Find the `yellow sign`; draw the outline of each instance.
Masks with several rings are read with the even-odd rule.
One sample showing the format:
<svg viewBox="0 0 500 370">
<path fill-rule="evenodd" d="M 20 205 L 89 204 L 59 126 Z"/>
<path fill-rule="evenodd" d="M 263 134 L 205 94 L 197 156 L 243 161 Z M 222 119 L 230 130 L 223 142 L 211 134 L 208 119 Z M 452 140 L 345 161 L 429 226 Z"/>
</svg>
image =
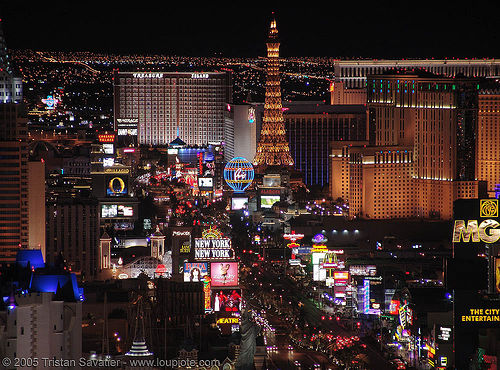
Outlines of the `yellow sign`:
<svg viewBox="0 0 500 370">
<path fill-rule="evenodd" d="M 219 230 L 210 226 L 209 229 L 206 229 L 202 231 L 202 238 L 205 239 L 222 239 L 223 237 L 222 232 Z"/>
<path fill-rule="evenodd" d="M 123 180 L 119 177 L 114 177 L 109 181 L 108 188 L 112 193 L 117 194 L 123 193 L 125 189 L 125 184 Z M 118 187 L 115 186 L 115 182 L 118 182 Z"/>
<path fill-rule="evenodd" d="M 481 200 L 480 201 L 480 217 L 489 218 L 497 218 L 498 216 L 498 199 L 483 199 Z"/>
<path fill-rule="evenodd" d="M 480 309 L 470 309 L 470 315 L 462 315 L 461 320 L 463 322 L 470 322 L 472 321 L 476 322 L 480 321 L 487 322 L 500 322 L 500 309 L 484 309 L 478 308 Z"/>
<path fill-rule="evenodd" d="M 488 219 L 481 222 L 478 226 L 478 220 L 468 220 L 467 225 L 465 224 L 465 220 L 456 220 L 454 225 L 453 238 L 453 243 L 465 242 L 469 242 L 472 238 L 472 242 L 478 242 L 482 241 L 486 243 L 496 243 L 500 238 L 500 229 L 497 229 L 500 225 L 499 221 Z"/>
<path fill-rule="evenodd" d="M 239 318 L 237 317 L 230 317 L 228 318 L 219 318 L 216 323 L 219 324 L 239 324 Z"/>
</svg>

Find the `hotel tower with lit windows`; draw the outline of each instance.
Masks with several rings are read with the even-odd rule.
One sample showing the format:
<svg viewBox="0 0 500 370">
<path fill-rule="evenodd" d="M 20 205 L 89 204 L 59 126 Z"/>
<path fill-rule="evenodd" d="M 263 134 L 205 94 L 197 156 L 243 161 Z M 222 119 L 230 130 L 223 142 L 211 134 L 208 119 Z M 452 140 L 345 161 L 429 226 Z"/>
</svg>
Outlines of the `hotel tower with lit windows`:
<svg viewBox="0 0 500 370">
<path fill-rule="evenodd" d="M 477 198 L 481 188 L 477 179 L 476 144 L 479 106 L 478 99 L 479 83 L 478 79 L 440 77 L 425 72 L 390 74 L 369 76 L 367 90 L 369 117 L 369 140 L 364 143 L 331 143 L 331 173 L 335 174 L 329 187 L 333 199 L 341 198 L 349 204 L 349 218 L 385 219 L 390 218 L 422 218 L 451 219 L 453 214 L 453 201 L 457 199 Z"/>
<path fill-rule="evenodd" d="M 232 102 L 232 85 L 230 72 L 204 72 L 196 73 L 174 72 L 122 72 L 115 70 L 113 78 L 114 90 L 114 126 L 120 139 L 137 139 L 137 144 L 154 145 L 167 145 L 178 137 L 189 145 L 199 145 L 224 142 L 224 128 L 228 104 Z"/>
</svg>

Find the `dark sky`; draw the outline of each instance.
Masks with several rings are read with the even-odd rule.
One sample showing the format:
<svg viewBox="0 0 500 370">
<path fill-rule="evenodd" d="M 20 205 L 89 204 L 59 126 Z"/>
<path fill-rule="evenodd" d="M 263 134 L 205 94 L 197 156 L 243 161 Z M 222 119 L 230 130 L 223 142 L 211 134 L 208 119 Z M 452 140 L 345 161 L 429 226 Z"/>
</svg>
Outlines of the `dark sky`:
<svg viewBox="0 0 500 370">
<path fill-rule="evenodd" d="M 97 51 L 120 53 L 160 53 L 173 55 L 210 56 L 217 52 L 227 56 L 264 56 L 267 30 L 272 11 L 275 11 L 281 42 L 281 56 L 317 56 L 382 58 L 405 57 L 500 57 L 500 6 L 498 1 L 467 1 L 465 7 L 458 1 L 370 2 L 369 6 L 359 1 L 301 1 L 302 6 L 292 5 L 294 1 L 278 2 L 267 1 L 262 7 L 257 1 L 207 2 L 197 7 L 198 2 L 184 1 L 176 5 L 170 0 L 152 1 L 74 0 L 28 1 L 15 0 L 0 6 L 0 10 L 8 48 L 15 49 Z"/>
</svg>

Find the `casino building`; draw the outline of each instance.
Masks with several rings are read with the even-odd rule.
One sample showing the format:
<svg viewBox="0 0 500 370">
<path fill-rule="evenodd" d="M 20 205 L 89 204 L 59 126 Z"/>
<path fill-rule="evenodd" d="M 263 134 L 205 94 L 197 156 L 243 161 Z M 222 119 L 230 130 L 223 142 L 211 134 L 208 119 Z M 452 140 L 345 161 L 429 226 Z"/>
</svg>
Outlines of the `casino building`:
<svg viewBox="0 0 500 370">
<path fill-rule="evenodd" d="M 232 85 L 230 72 L 222 72 L 184 73 L 180 72 L 122 72 L 115 70 L 113 78 L 114 88 L 114 127 L 120 139 L 127 141 L 135 141 L 139 144 L 154 145 L 167 145 L 179 136 L 189 145 L 199 145 L 224 141 L 225 135 L 224 129 L 227 112 L 227 107 L 232 101 Z"/>
<path fill-rule="evenodd" d="M 479 80 L 468 78 L 450 78 L 433 75 L 424 71 L 416 73 L 385 74 L 369 76 L 367 91 L 369 116 L 368 121 L 368 142 L 361 145 L 354 143 L 333 143 L 331 155 L 332 172 L 337 174 L 331 185 L 331 195 L 333 199 L 341 198 L 349 203 L 349 217 L 354 218 L 422 218 L 451 219 L 453 212 L 453 200 L 477 198 L 483 186 L 477 179 L 476 143 L 478 120 L 478 102 Z"/>
</svg>

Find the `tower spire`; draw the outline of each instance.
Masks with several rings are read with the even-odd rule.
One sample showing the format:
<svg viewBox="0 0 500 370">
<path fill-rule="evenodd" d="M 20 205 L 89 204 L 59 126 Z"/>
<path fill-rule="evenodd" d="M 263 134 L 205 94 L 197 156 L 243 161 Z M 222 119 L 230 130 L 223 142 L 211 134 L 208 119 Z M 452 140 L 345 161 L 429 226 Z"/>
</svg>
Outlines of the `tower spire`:
<svg viewBox="0 0 500 370">
<path fill-rule="evenodd" d="M 255 157 L 253 161 L 254 165 L 261 166 L 269 165 L 290 166 L 294 164 L 293 160 L 290 154 L 289 145 L 287 141 L 282 109 L 281 91 L 279 69 L 279 51 L 280 43 L 278 39 L 278 31 L 273 12 L 273 18 L 270 24 L 267 43 L 267 49 L 266 88 L 265 97 L 264 114 L 260 137 Z"/>
</svg>

